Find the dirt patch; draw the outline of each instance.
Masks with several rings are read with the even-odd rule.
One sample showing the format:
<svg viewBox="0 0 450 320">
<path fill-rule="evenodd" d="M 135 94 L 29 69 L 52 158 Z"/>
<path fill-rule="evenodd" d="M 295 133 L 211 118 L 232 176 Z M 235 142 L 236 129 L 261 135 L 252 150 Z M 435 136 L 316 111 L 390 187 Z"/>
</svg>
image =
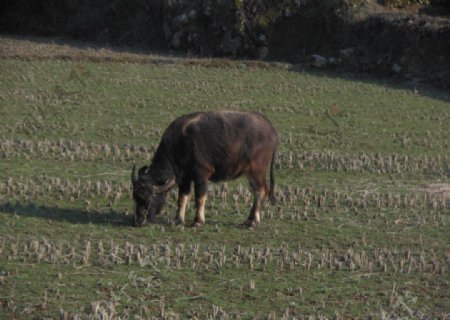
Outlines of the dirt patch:
<svg viewBox="0 0 450 320">
<path fill-rule="evenodd" d="M 441 197 L 450 198 L 450 183 L 433 183 L 435 184 L 430 184 L 425 186 L 425 187 L 420 189 L 420 191 L 424 191 L 430 194 L 436 195 L 440 195 Z"/>
</svg>

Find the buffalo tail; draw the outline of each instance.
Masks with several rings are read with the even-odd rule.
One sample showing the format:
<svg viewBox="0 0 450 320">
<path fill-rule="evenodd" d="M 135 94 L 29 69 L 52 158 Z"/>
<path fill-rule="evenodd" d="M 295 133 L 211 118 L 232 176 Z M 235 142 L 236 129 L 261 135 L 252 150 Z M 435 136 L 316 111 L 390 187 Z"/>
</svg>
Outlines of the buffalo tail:
<svg viewBox="0 0 450 320">
<path fill-rule="evenodd" d="M 276 150 L 275 150 L 272 155 L 272 157 L 270 167 L 270 182 L 269 195 L 269 199 L 272 205 L 274 205 L 277 203 L 277 199 L 275 196 L 274 191 L 275 185 L 274 168 L 276 157 Z"/>
</svg>

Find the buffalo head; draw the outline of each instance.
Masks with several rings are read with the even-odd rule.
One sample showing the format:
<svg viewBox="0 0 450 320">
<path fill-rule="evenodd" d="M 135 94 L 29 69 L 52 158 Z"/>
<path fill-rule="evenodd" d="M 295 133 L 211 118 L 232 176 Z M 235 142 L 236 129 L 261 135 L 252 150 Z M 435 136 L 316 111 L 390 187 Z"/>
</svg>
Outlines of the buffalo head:
<svg viewBox="0 0 450 320">
<path fill-rule="evenodd" d="M 137 177 L 135 171 L 135 165 L 133 165 L 131 177 L 133 192 L 133 197 L 135 204 L 135 226 L 139 227 L 147 223 L 147 216 L 151 221 L 155 215 L 160 213 L 163 207 L 166 197 L 166 193 L 176 182 L 174 177 L 170 178 L 162 184 L 160 184 L 152 179 L 149 173 L 149 168 L 145 166 L 139 169 Z"/>
</svg>

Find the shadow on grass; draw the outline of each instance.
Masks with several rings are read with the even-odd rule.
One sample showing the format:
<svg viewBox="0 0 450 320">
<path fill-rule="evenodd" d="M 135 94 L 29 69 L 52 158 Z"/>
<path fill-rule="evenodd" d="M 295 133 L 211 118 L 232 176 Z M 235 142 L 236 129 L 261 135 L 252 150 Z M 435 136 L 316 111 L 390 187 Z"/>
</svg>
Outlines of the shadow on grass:
<svg viewBox="0 0 450 320">
<path fill-rule="evenodd" d="M 192 57 L 181 52 L 170 52 L 138 47 L 116 46 L 111 46 L 96 42 L 87 42 L 65 38 L 10 35 L 2 35 L 2 39 L 14 40 L 19 42 L 26 48 L 32 44 L 44 46 L 38 50 L 21 50 L 8 52 L 0 54 L 4 58 L 12 57 L 16 59 L 33 60 L 47 59 L 73 61 L 112 62 L 129 62 L 133 63 L 183 65 L 197 65 L 205 67 L 222 68 L 241 66 L 245 65 L 251 68 L 277 68 L 277 61 L 290 64 L 288 71 L 309 74 L 320 77 L 342 79 L 349 81 L 375 84 L 387 88 L 413 91 L 425 96 L 442 101 L 449 102 L 450 97 L 441 87 L 428 81 L 423 81 L 416 83 L 397 76 L 389 75 L 385 72 L 361 72 L 348 67 L 324 69 L 319 70 L 313 67 L 308 66 L 304 58 L 287 59 L 273 57 L 267 60 L 237 60 L 229 58 L 213 58 Z"/>
<path fill-rule="evenodd" d="M 123 213 L 112 209 L 108 211 L 103 211 L 93 210 L 87 211 L 81 208 L 71 208 L 55 206 L 50 206 L 42 205 L 30 202 L 24 203 L 12 203 L 8 202 L 0 204 L 0 212 L 8 214 L 12 216 L 16 215 L 21 217 L 30 218 L 38 218 L 49 221 L 56 221 L 60 222 L 80 225 L 84 224 L 103 225 L 122 227 L 134 227 L 134 215 L 126 215 Z M 231 227 L 247 229 L 247 227 L 242 225 L 245 219 L 233 221 L 223 221 L 212 216 L 209 220 L 207 217 L 206 225 L 212 228 L 216 227 Z M 159 215 L 152 221 L 141 227 L 144 229 L 152 225 L 158 225 L 166 227 L 176 227 L 171 216 L 171 212 Z M 196 230 L 197 229 L 201 230 L 203 228 L 198 228 L 192 227 L 192 220 L 186 219 L 185 228 Z"/>
<path fill-rule="evenodd" d="M 75 224 L 91 224 L 102 225 L 127 226 L 132 226 L 134 221 L 132 216 L 129 216 L 111 209 L 109 212 L 91 211 L 87 211 L 80 208 L 67 208 L 55 206 L 48 206 L 31 203 L 5 203 L 0 205 L 0 210 L 5 213 L 12 215 L 17 215 L 23 217 L 30 217 L 43 219 L 53 221 L 65 222 Z"/>
<path fill-rule="evenodd" d="M 152 64 L 189 65 L 197 65 L 205 67 L 224 68 L 244 65 L 251 68 L 278 68 L 278 64 L 273 62 L 280 62 L 290 64 L 288 71 L 309 74 L 320 77 L 342 79 L 347 81 L 369 83 L 393 89 L 409 90 L 434 99 L 450 102 L 450 96 L 441 87 L 428 81 L 417 83 L 413 81 L 407 81 L 403 78 L 380 72 L 361 72 L 348 67 L 324 69 L 319 70 L 313 67 L 308 66 L 304 58 L 284 58 L 274 56 L 267 60 L 237 60 L 229 58 L 212 58 L 192 57 L 181 52 L 170 52 L 139 47 L 115 46 L 106 45 L 99 42 L 89 42 L 60 37 L 46 37 L 13 35 L 2 35 L 3 39 L 18 41 L 26 48 L 32 44 L 45 46 L 37 50 L 19 50 L 0 54 L 4 58 L 12 57 L 16 59 L 32 60 L 47 59 L 72 61 L 113 62 L 126 62 Z"/>
</svg>

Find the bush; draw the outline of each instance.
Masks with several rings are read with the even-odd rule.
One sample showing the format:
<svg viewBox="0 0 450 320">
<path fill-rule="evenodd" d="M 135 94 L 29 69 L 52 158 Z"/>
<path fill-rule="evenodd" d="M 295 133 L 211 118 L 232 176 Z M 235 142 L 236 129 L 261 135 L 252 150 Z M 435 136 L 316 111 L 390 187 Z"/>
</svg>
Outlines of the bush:
<svg viewBox="0 0 450 320">
<path fill-rule="evenodd" d="M 118 44 L 142 44 L 146 41 L 154 46 L 160 46 L 163 40 L 162 36 L 161 5 L 160 1 L 118 0 L 44 0 L 40 1 L 28 0 L 5 0 L 2 5 L 0 16 L 0 32 L 38 35 L 47 36 L 69 36 L 84 40 L 94 40 L 104 42 L 110 42 Z"/>
<path fill-rule="evenodd" d="M 448 0 L 430 0 L 430 4 L 433 5 L 438 5 L 446 8 L 450 8 L 450 1 Z"/>
</svg>

